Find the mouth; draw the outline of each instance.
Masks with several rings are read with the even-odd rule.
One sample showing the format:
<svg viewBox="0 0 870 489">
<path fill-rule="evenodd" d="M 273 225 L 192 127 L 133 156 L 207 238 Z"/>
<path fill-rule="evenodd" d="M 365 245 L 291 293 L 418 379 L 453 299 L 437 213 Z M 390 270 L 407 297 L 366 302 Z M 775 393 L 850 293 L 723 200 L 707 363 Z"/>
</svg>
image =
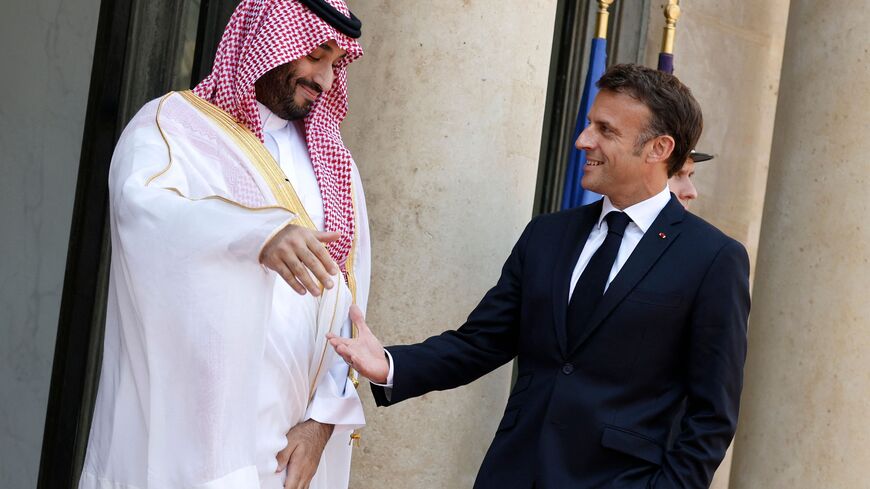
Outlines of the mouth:
<svg viewBox="0 0 870 489">
<path fill-rule="evenodd" d="M 301 84 L 297 84 L 297 87 L 305 98 L 312 102 L 319 96 L 319 93 L 311 88 Z"/>
<path fill-rule="evenodd" d="M 605 163 L 601 160 L 597 160 L 593 159 L 587 157 L 587 158 L 585 166 L 587 167 L 596 166 L 600 166 L 604 164 Z"/>
</svg>

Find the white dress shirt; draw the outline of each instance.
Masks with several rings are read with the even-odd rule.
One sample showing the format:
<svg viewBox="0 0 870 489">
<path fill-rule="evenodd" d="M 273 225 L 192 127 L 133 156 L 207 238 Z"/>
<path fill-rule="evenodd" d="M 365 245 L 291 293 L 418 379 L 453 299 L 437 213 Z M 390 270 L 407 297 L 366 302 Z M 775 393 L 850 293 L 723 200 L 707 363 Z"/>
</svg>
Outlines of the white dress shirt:
<svg viewBox="0 0 870 489">
<path fill-rule="evenodd" d="M 631 218 L 631 222 L 627 226 L 622 239 L 618 253 L 605 286 L 605 291 L 632 253 L 643 236 L 670 200 L 670 191 L 666 185 L 662 191 L 647 199 L 622 210 Z M 602 210 L 597 222 L 593 227 L 588 237 L 572 274 L 568 300 L 569 300 L 580 277 L 594 254 L 603 243 L 609 230 L 605 217 L 610 211 L 621 211 L 612 204 L 608 197 L 604 195 Z M 393 381 L 394 368 L 392 356 L 385 350 L 389 365 L 387 380 L 385 384 L 379 384 L 387 389 L 386 395 L 389 396 Z"/>
<path fill-rule="evenodd" d="M 670 191 L 666 185 L 662 191 L 647 199 L 621 210 L 627 214 L 631 221 L 627 226 L 620 244 L 618 253 L 605 286 L 605 291 L 627 260 L 647 230 L 670 200 Z M 594 254 L 603 243 L 608 233 L 608 226 L 605 216 L 612 211 L 621 211 L 612 204 L 608 197 L 604 195 L 602 210 L 597 222 L 593 227 L 589 235 L 572 274 L 569 292 L 569 300 L 580 277 Z"/>
</svg>

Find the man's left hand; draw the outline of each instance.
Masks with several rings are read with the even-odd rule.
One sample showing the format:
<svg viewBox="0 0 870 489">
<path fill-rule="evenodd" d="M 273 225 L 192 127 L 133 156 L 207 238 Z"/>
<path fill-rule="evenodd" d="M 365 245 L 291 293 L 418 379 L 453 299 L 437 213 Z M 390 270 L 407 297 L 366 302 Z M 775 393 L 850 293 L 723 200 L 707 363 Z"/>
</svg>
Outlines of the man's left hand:
<svg viewBox="0 0 870 489">
<path fill-rule="evenodd" d="M 287 434 L 287 446 L 277 454 L 278 468 L 277 472 L 288 471 L 284 489 L 307 489 L 317 469 L 323 450 L 333 431 L 335 425 L 319 423 L 312 418 L 293 427 Z"/>
<path fill-rule="evenodd" d="M 390 365 L 381 342 L 376 338 L 366 323 L 361 309 L 355 304 L 350 307 L 350 319 L 358 328 L 358 338 L 344 338 L 331 333 L 326 334 L 329 342 L 350 367 L 356 370 L 361 375 L 378 384 L 385 384 L 388 379 Z"/>
</svg>

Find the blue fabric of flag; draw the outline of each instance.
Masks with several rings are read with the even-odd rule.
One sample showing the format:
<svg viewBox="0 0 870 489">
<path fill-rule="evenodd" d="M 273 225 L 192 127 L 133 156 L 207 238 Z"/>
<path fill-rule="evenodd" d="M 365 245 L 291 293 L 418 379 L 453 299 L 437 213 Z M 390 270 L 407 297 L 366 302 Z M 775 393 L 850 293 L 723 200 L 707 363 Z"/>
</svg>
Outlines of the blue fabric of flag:
<svg viewBox="0 0 870 489">
<path fill-rule="evenodd" d="M 587 115 L 598 92 L 596 84 L 606 69 L 606 53 L 607 41 L 603 38 L 594 38 L 592 42 L 590 60 L 585 83 L 578 112 L 573 141 L 574 143 L 587 125 Z M 581 182 L 586 161 L 585 151 L 577 150 L 575 146 L 569 155 L 565 178 L 562 205 L 563 210 L 594 202 L 600 199 L 602 195 L 582 189 Z"/>
<path fill-rule="evenodd" d="M 673 60 L 674 59 L 672 54 L 663 52 L 660 52 L 658 60 L 658 70 L 666 73 L 673 74 L 674 67 Z"/>
</svg>

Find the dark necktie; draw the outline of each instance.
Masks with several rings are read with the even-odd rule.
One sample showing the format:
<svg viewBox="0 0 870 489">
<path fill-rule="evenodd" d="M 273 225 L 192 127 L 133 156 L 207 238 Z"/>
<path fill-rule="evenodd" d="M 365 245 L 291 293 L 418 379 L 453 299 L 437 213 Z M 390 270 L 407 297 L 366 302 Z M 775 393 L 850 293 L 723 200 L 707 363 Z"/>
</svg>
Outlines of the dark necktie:
<svg viewBox="0 0 870 489">
<path fill-rule="evenodd" d="M 587 327 L 590 317 L 602 298 L 608 278 L 617 255 L 624 232 L 631 219 L 624 212 L 612 211 L 605 216 L 608 227 L 608 233 L 602 245 L 597 249 L 578 280 L 570 300 L 566 318 L 568 346 L 573 347 L 579 341 Z"/>
</svg>

